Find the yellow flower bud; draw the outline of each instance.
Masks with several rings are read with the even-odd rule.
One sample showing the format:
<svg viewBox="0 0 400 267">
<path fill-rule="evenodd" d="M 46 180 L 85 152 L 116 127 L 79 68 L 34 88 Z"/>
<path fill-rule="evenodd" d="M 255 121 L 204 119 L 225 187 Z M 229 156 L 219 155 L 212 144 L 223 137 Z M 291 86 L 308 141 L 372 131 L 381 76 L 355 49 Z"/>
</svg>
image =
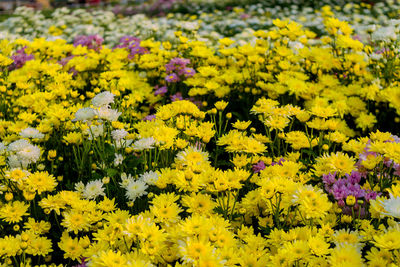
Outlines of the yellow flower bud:
<svg viewBox="0 0 400 267">
<path fill-rule="evenodd" d="M 13 194 L 11 192 L 7 192 L 5 195 L 5 200 L 7 201 L 11 201 L 13 198 Z"/>
<path fill-rule="evenodd" d="M 25 242 L 29 240 L 29 235 L 26 233 L 22 233 L 21 235 L 21 239 L 24 243 Z"/>
<path fill-rule="evenodd" d="M 343 215 L 341 219 L 341 222 L 344 223 L 351 223 L 352 221 L 352 217 L 348 215 Z"/>
<path fill-rule="evenodd" d="M 347 196 L 346 200 L 346 204 L 349 206 L 353 206 L 355 204 L 356 200 L 355 196 L 351 195 Z"/>
<path fill-rule="evenodd" d="M 26 242 L 21 242 L 20 246 L 22 250 L 24 250 L 28 247 L 28 243 Z"/>
<path fill-rule="evenodd" d="M 103 177 L 102 181 L 104 184 L 108 184 L 110 181 L 110 177 L 106 176 L 104 177 Z"/>
</svg>

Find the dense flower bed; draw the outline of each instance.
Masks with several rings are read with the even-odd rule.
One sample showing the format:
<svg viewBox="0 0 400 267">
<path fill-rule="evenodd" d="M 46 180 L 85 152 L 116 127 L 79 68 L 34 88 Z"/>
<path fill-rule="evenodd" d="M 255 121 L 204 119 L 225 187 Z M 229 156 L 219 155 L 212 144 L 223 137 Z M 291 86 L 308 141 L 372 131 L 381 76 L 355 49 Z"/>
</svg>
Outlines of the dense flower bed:
<svg viewBox="0 0 400 267">
<path fill-rule="evenodd" d="M 71 266 L 259 266 L 400 266 L 400 184 L 400 148 L 399 127 L 400 101 L 398 43 L 399 20 L 387 21 L 387 25 L 367 32 L 368 38 L 360 41 L 349 24 L 334 17 L 330 8 L 324 8 L 320 14 L 324 28 L 317 31 L 290 20 L 274 19 L 268 30 L 254 30 L 252 42 L 222 37 L 213 45 L 183 31 L 174 31 L 172 40 L 147 40 L 129 35 L 104 45 L 103 35 L 64 36 L 67 40 L 42 38 L 31 41 L 23 38 L 0 41 L 0 65 L 2 69 L 0 83 L 0 234 L 0 260 L 4 266 L 25 266 L 50 263 Z"/>
<path fill-rule="evenodd" d="M 39 11 L 23 7 L 17 9 L 12 17 L 0 23 L 0 38 L 13 40 L 17 38 L 32 40 L 36 38 L 45 38 L 49 40 L 60 38 L 72 42 L 76 36 L 97 34 L 103 38 L 106 44 L 116 45 L 122 36 L 133 35 L 142 39 L 153 38 L 158 41 L 174 41 L 174 31 L 181 30 L 198 39 L 205 41 L 210 46 L 214 46 L 222 37 L 229 37 L 243 45 L 254 40 L 254 31 L 270 29 L 273 25 L 272 20 L 278 18 L 282 20 L 288 19 L 298 22 L 306 28 L 315 32 L 319 36 L 327 33 L 323 24 L 323 17 L 328 12 L 332 12 L 339 20 L 351 22 L 355 34 L 364 41 L 368 41 L 370 27 L 391 26 L 391 19 L 397 18 L 400 4 L 394 3 L 389 4 L 379 3 L 372 7 L 365 4 L 360 5 L 349 3 L 342 8 L 325 6 L 320 10 L 315 10 L 310 7 L 295 5 L 286 6 L 278 5 L 270 7 L 257 4 L 240 7 L 236 7 L 231 10 L 221 10 L 207 13 L 200 9 L 191 9 L 194 14 L 168 14 L 167 16 L 150 18 L 143 14 L 138 14 L 130 16 L 121 16 L 109 11 L 59 8 L 52 12 L 51 17 L 46 17 Z"/>
</svg>

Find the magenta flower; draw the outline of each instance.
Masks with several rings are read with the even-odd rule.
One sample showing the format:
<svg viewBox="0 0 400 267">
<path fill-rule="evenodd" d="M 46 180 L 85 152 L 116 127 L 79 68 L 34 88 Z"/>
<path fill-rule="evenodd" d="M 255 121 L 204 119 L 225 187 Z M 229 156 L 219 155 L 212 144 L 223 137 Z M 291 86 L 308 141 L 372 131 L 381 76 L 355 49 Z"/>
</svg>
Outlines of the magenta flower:
<svg viewBox="0 0 400 267">
<path fill-rule="evenodd" d="M 174 72 L 176 71 L 178 72 L 183 69 L 186 68 L 186 65 L 190 64 L 190 59 L 180 58 L 174 58 L 170 60 L 170 62 L 165 65 L 166 71 L 168 73 Z M 180 75 L 184 73 L 179 73 Z"/>
<path fill-rule="evenodd" d="M 181 100 L 183 100 L 182 94 L 179 92 L 171 96 L 171 101 L 173 102 Z"/>
<path fill-rule="evenodd" d="M 254 173 L 256 173 L 260 172 L 260 171 L 265 169 L 266 167 L 265 163 L 263 161 L 259 161 L 257 164 L 253 165 L 253 167 L 252 168 Z"/>
<path fill-rule="evenodd" d="M 70 55 L 72 56 L 68 56 L 64 58 L 63 58 L 59 61 L 58 62 L 60 65 L 65 66 L 73 57 L 74 59 L 74 55 Z"/>
<path fill-rule="evenodd" d="M 186 66 L 191 63 L 189 59 L 181 58 L 173 58 L 165 65 L 167 76 L 165 79 L 169 82 L 178 82 L 184 79 L 185 78 L 191 77 L 195 74 L 195 70 L 192 68 Z"/>
<path fill-rule="evenodd" d="M 271 164 L 272 166 L 277 165 L 281 165 L 282 167 L 282 162 L 286 161 L 285 160 L 284 158 L 280 158 L 277 162 L 272 162 Z"/>
<path fill-rule="evenodd" d="M 158 88 L 158 85 L 155 89 L 157 90 L 154 92 L 154 95 L 165 95 L 163 94 L 167 93 L 168 90 L 166 86 L 161 86 L 163 87 Z"/>
<path fill-rule="evenodd" d="M 156 117 L 156 115 L 148 115 L 141 120 L 146 121 L 151 121 L 155 119 Z"/>
<path fill-rule="evenodd" d="M 104 39 L 97 35 L 87 35 L 89 36 L 82 35 L 78 35 L 80 36 L 76 36 L 73 44 L 75 47 L 81 45 L 81 46 L 85 46 L 89 48 L 97 51 L 101 49 Z"/>
<path fill-rule="evenodd" d="M 338 204 L 342 209 L 343 214 L 351 215 L 353 211 L 352 209 L 356 209 L 360 214 L 360 216 L 364 216 L 366 213 L 365 207 L 360 206 L 357 204 L 357 200 L 364 199 L 367 203 L 372 199 L 376 199 L 376 197 L 381 194 L 371 190 L 363 189 L 360 184 L 362 182 L 363 174 L 354 170 L 351 174 L 346 174 L 344 178 L 340 178 L 336 179 L 336 173 L 333 174 L 323 175 L 323 181 L 325 189 L 328 193 L 334 197 Z M 354 196 L 356 199 L 356 206 L 350 207 L 346 206 L 346 198 L 349 196 Z"/>
<path fill-rule="evenodd" d="M 183 70 L 183 74 L 185 77 L 186 78 L 194 76 L 195 72 L 196 73 L 194 69 L 192 68 L 186 68 Z"/>
<path fill-rule="evenodd" d="M 129 59 L 133 59 L 136 55 L 140 55 L 148 53 L 148 50 L 145 48 L 140 46 L 141 40 L 138 38 L 131 36 L 125 36 L 120 39 L 120 44 L 115 47 L 116 48 L 124 48 L 131 52 L 130 53 L 128 56 Z"/>
<path fill-rule="evenodd" d="M 169 74 L 168 74 L 165 79 L 166 81 L 172 83 L 181 81 L 180 80 L 180 79 L 177 74 L 173 73 Z"/>
<path fill-rule="evenodd" d="M 19 68 L 23 67 L 26 62 L 34 59 L 34 56 L 30 54 L 26 54 L 25 52 L 25 48 L 27 47 L 23 47 L 23 48 L 16 51 L 16 53 L 11 56 L 11 58 L 14 62 L 9 66 L 9 70 L 19 69 Z"/>
</svg>

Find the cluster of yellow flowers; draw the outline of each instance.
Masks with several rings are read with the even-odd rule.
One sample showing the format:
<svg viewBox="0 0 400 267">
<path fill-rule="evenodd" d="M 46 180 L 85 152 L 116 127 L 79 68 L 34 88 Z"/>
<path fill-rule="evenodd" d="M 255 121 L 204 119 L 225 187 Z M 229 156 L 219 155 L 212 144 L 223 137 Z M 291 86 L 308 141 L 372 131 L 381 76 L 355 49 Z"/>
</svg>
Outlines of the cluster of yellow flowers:
<svg viewBox="0 0 400 267">
<path fill-rule="evenodd" d="M 397 44 L 388 42 L 364 44 L 352 37 L 352 26 L 331 16 L 325 9 L 324 22 L 328 35 L 317 38 L 317 34 L 292 21 L 273 20 L 275 27 L 268 31 L 255 31 L 256 44 L 239 45 L 229 38 L 220 39 L 219 48 L 215 50 L 176 31 L 178 42 L 139 41 L 128 37 L 118 47 L 94 46 L 92 41 L 73 45 L 62 40 L 0 41 L 0 240 L 0 265 L 5 266 L 63 265 L 74 266 L 384 266 L 400 266 L 400 138 L 397 134 L 400 110 L 400 88 L 397 80 L 399 59 L 392 55 Z M 378 49 L 391 61 L 390 67 L 373 55 Z"/>
</svg>

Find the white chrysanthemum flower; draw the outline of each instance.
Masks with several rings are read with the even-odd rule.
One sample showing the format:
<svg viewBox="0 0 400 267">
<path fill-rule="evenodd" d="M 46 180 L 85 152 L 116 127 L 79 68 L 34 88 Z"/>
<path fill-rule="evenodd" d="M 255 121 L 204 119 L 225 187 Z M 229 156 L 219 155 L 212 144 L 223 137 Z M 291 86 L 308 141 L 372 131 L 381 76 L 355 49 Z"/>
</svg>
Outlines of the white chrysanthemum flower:
<svg viewBox="0 0 400 267">
<path fill-rule="evenodd" d="M 128 135 L 128 132 L 124 129 L 116 129 L 118 130 L 113 130 L 111 133 L 112 136 L 115 141 L 119 141 Z"/>
<path fill-rule="evenodd" d="M 98 107 L 107 106 L 115 101 L 114 100 L 115 95 L 108 91 L 104 91 L 104 92 L 98 94 L 93 98 L 91 102 L 92 102 L 93 106 Z"/>
<path fill-rule="evenodd" d="M 304 48 L 304 46 L 301 42 L 295 41 L 293 42 L 289 42 L 289 46 L 295 50 L 296 53 L 297 51 L 298 50 L 299 50 L 303 48 Z"/>
<path fill-rule="evenodd" d="M 149 137 L 147 138 L 142 138 L 134 142 L 133 147 L 133 149 L 138 151 L 148 149 L 153 149 L 156 142 L 156 141 L 153 137 Z"/>
<path fill-rule="evenodd" d="M 96 111 L 93 108 L 88 107 L 82 108 L 77 111 L 76 110 L 75 117 L 72 121 L 74 122 L 78 121 L 82 121 L 84 122 L 92 120 L 96 115 Z"/>
<path fill-rule="evenodd" d="M 24 137 L 25 138 L 33 138 L 40 139 L 44 138 L 44 134 L 40 133 L 37 129 L 30 127 L 24 129 L 20 132 L 20 136 Z"/>
<path fill-rule="evenodd" d="M 121 154 L 115 154 L 114 165 L 117 166 L 121 164 L 122 164 L 124 158 L 123 157 Z"/>
<path fill-rule="evenodd" d="M 17 155 L 14 154 L 9 156 L 8 155 L 7 162 L 11 169 L 12 168 L 26 168 L 26 166 L 28 165 L 27 163 L 25 167 L 24 164 L 25 166 L 25 161 L 23 164 L 20 160 Z"/>
<path fill-rule="evenodd" d="M 17 156 L 21 159 L 25 161 L 30 162 L 28 164 L 36 162 L 39 159 L 40 155 L 40 149 L 39 147 L 34 145 L 30 145 L 21 150 L 17 152 Z"/>
<path fill-rule="evenodd" d="M 147 195 L 146 188 L 147 190 L 148 186 L 144 181 L 138 180 L 130 180 L 126 187 L 124 188 L 128 191 L 126 191 L 126 196 L 129 200 L 134 201 L 135 201 L 135 199 L 144 195 Z"/>
<path fill-rule="evenodd" d="M 32 144 L 28 141 L 24 139 L 20 139 L 9 144 L 7 150 L 12 153 L 11 154 L 8 158 L 8 162 L 11 168 L 16 168 L 21 167 L 26 168 L 29 164 L 34 163 L 39 159 L 40 155 L 40 149 L 39 147 Z"/>
<path fill-rule="evenodd" d="M 24 139 L 20 139 L 13 142 L 8 145 L 7 150 L 11 152 L 17 152 L 25 148 L 26 147 L 31 145 L 31 144 L 28 140 Z"/>
<path fill-rule="evenodd" d="M 129 182 L 133 180 L 133 178 L 131 174 L 126 174 L 124 171 L 121 175 L 121 182 L 119 183 L 121 187 L 126 188 L 126 187 L 129 183 Z"/>
<path fill-rule="evenodd" d="M 125 148 L 130 146 L 131 145 L 133 141 L 132 139 L 128 139 L 128 140 L 123 139 L 117 142 L 116 143 L 115 147 L 118 149 L 122 148 L 123 147 Z"/>
<path fill-rule="evenodd" d="M 395 197 L 391 194 L 390 193 L 390 198 L 383 201 L 382 205 L 385 211 L 386 212 L 382 212 L 382 214 L 390 216 L 397 218 L 400 218 L 400 197 Z"/>
<path fill-rule="evenodd" d="M 99 117 L 99 118 L 107 120 L 112 122 L 113 121 L 117 121 L 119 117 L 122 113 L 123 112 L 118 112 L 118 110 L 107 108 L 109 107 L 103 106 L 96 112 Z"/>
<path fill-rule="evenodd" d="M 104 185 L 102 181 L 100 180 L 96 180 L 89 182 L 85 187 L 82 195 L 83 195 L 84 198 L 89 199 L 95 199 L 99 196 L 103 196 L 105 195 L 103 185 Z"/>
<path fill-rule="evenodd" d="M 103 136 L 104 132 L 104 128 L 103 124 L 99 124 L 101 125 L 91 125 L 90 128 L 85 130 L 85 133 L 89 135 L 88 139 L 91 140 L 92 140 L 100 136 Z"/>
<path fill-rule="evenodd" d="M 397 36 L 395 32 L 395 28 L 393 26 L 390 26 L 386 27 L 382 27 L 373 32 L 371 38 L 375 41 L 385 41 L 396 40 L 397 38 Z"/>
<path fill-rule="evenodd" d="M 83 194 L 85 187 L 84 183 L 81 181 L 77 183 L 76 183 L 74 187 L 77 192 L 81 194 Z"/>
<path fill-rule="evenodd" d="M 149 185 L 153 185 L 157 182 L 160 175 L 159 173 L 152 171 L 148 171 L 150 172 L 146 172 L 139 176 L 139 179 L 145 182 Z"/>
</svg>

